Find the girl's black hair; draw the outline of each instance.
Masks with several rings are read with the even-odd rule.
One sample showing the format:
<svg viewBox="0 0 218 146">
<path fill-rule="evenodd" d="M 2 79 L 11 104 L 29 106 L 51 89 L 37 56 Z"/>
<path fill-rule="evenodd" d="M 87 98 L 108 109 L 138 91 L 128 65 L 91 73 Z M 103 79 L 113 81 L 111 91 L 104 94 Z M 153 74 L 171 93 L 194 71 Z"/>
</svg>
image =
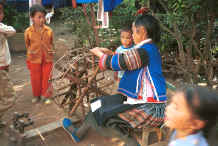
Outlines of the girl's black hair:
<svg viewBox="0 0 218 146">
<path fill-rule="evenodd" d="M 202 129 L 200 130 L 202 130 L 205 137 L 208 138 L 211 130 L 216 124 L 218 115 L 218 95 L 217 91 L 210 89 L 206 87 L 194 86 L 186 86 L 186 87 L 182 89 L 183 92 L 185 96 L 185 98 L 189 106 L 195 115 L 201 120 L 205 121 L 206 123 L 205 127 Z M 179 90 L 181 91 L 181 89 Z"/>
<path fill-rule="evenodd" d="M 5 3 L 4 2 L 0 0 L 0 5 L 4 6 L 3 7 L 4 9 Z"/>
<path fill-rule="evenodd" d="M 34 4 L 30 9 L 30 16 L 33 17 L 35 17 L 33 16 L 37 13 L 35 12 L 40 12 L 45 14 L 46 16 L 46 11 L 44 7 L 43 6 L 38 4 Z"/>
<path fill-rule="evenodd" d="M 145 28 L 148 34 L 148 37 L 152 39 L 155 43 L 158 43 L 160 40 L 160 28 L 158 20 L 156 19 L 151 15 L 147 14 L 144 14 L 140 16 L 136 18 L 136 19 L 134 23 L 136 28 L 142 26 Z"/>
</svg>

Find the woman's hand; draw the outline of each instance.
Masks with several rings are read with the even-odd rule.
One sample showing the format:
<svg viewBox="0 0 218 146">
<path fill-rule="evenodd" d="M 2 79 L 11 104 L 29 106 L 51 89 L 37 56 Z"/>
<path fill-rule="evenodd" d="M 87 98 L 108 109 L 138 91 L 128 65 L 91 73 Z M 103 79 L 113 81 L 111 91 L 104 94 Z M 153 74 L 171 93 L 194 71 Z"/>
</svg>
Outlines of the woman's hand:
<svg viewBox="0 0 218 146">
<path fill-rule="evenodd" d="M 105 54 L 109 55 L 113 55 L 114 54 L 113 51 L 109 50 L 111 49 L 104 48 L 96 47 L 92 49 L 89 51 L 100 58 Z"/>
<path fill-rule="evenodd" d="M 51 54 L 55 54 L 55 50 L 48 50 L 48 53 Z"/>
<path fill-rule="evenodd" d="M 100 58 L 104 55 L 104 54 L 99 47 L 96 47 L 90 50 L 90 52 L 94 54 L 96 56 Z"/>
</svg>

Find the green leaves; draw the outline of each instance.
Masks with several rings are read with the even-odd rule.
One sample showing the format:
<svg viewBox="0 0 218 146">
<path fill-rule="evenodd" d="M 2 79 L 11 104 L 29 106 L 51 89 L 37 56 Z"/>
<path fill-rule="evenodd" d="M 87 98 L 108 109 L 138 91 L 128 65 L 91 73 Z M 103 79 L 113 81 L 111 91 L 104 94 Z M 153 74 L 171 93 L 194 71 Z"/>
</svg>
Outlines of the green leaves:
<svg viewBox="0 0 218 146">
<path fill-rule="evenodd" d="M 18 32 L 24 32 L 24 31 L 29 25 L 29 16 L 28 12 L 17 12 L 17 10 L 15 8 L 8 5 L 7 5 L 4 10 L 5 16 L 3 22 L 7 24 L 8 25 L 13 26 L 16 30 Z"/>
</svg>

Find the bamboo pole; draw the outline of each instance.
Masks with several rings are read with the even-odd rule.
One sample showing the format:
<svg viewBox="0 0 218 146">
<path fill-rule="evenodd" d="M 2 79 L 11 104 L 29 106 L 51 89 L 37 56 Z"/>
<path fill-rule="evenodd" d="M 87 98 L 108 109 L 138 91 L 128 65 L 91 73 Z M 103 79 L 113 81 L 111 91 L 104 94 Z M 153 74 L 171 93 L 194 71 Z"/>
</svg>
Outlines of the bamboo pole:
<svg viewBox="0 0 218 146">
<path fill-rule="evenodd" d="M 146 0 L 146 7 L 150 9 L 150 0 Z"/>
<path fill-rule="evenodd" d="M 90 4 L 91 10 L 91 14 L 92 26 L 95 36 L 96 42 L 96 46 L 99 46 L 100 44 L 99 38 L 98 35 L 98 29 L 96 27 L 96 19 L 94 11 L 94 8 L 93 4 Z"/>
</svg>

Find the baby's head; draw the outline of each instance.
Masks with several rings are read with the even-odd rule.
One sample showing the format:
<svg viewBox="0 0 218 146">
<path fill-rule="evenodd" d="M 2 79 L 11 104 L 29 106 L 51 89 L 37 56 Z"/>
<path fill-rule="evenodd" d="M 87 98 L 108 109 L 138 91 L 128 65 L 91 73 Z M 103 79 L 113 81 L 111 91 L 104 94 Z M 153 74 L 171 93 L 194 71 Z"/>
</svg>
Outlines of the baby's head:
<svg viewBox="0 0 218 146">
<path fill-rule="evenodd" d="M 136 18 L 136 19 L 133 23 L 132 27 L 133 33 L 133 39 L 135 44 L 137 44 L 149 38 L 152 39 L 153 42 L 158 43 L 160 40 L 160 29 L 158 20 L 156 20 L 153 16 L 145 14 Z"/>
<path fill-rule="evenodd" d="M 33 5 L 30 9 L 30 16 L 33 22 L 33 24 L 35 24 L 37 26 L 43 26 L 41 25 L 45 24 L 45 19 L 46 11 L 44 7 L 38 4 Z"/>
<path fill-rule="evenodd" d="M 208 134 L 208 130 L 216 124 L 216 120 L 218 115 L 218 93 L 205 87 L 200 87 L 198 86 L 194 87 L 190 86 L 179 90 L 173 95 L 171 101 L 167 107 L 166 110 L 166 125 L 170 128 L 175 129 L 179 131 L 183 131 L 183 133 L 190 134 L 192 134 L 198 131 L 202 131 L 205 133 L 203 134 Z"/>
<path fill-rule="evenodd" d="M 4 16 L 4 4 L 1 0 L 0 2 L 0 22 L 3 20 Z"/>
<path fill-rule="evenodd" d="M 120 32 L 120 36 L 121 44 L 126 48 L 128 48 L 132 46 L 133 44 L 132 32 L 131 27 L 125 27 L 121 29 Z"/>
</svg>

